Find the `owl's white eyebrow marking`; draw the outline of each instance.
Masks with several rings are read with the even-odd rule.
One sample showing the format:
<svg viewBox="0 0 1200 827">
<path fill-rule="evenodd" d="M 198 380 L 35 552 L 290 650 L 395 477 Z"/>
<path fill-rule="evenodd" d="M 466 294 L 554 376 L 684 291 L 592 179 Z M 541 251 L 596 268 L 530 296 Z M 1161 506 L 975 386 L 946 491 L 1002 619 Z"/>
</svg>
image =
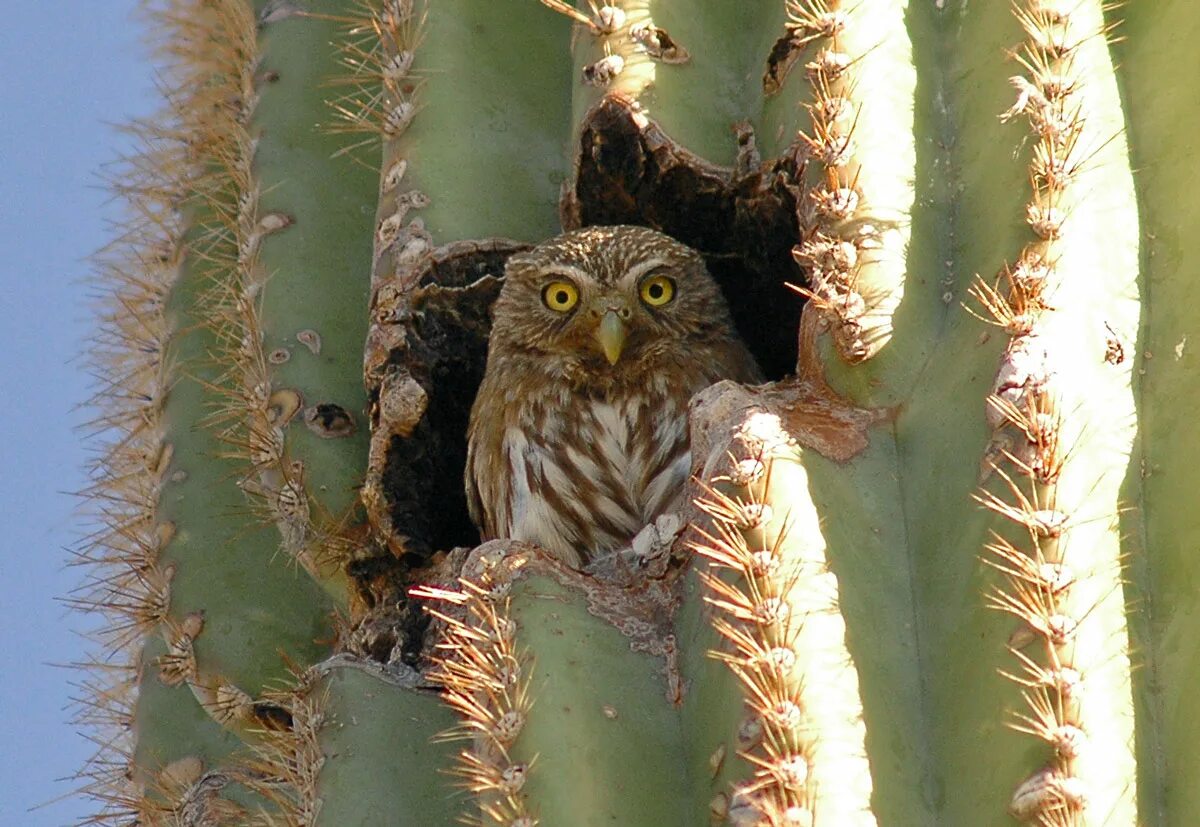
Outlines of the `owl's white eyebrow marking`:
<svg viewBox="0 0 1200 827">
<path fill-rule="evenodd" d="M 636 282 L 647 273 L 652 271 L 667 264 L 667 260 L 657 257 L 644 260 L 635 264 L 624 273 L 619 280 L 620 283 L 631 282 Z"/>
<path fill-rule="evenodd" d="M 586 284 L 591 278 L 587 272 L 580 268 L 564 264 L 556 264 L 543 270 L 539 271 L 539 277 L 556 276 L 565 276 L 574 280 L 578 284 Z"/>
</svg>

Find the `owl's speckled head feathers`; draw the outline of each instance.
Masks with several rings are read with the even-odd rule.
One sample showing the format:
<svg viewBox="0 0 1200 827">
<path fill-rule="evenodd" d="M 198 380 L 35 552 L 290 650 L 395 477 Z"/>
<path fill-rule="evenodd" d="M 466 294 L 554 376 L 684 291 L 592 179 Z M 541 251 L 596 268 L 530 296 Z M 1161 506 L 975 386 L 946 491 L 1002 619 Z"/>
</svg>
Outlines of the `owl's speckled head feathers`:
<svg viewBox="0 0 1200 827">
<path fill-rule="evenodd" d="M 732 325 L 725 301 L 697 252 L 654 230 L 630 226 L 588 227 L 556 237 L 510 259 L 506 269 L 506 283 L 494 307 L 493 350 L 511 348 L 561 359 L 564 373 L 584 372 L 599 378 L 647 360 L 667 365 L 695 353 L 695 347 L 732 335 Z"/>
</svg>

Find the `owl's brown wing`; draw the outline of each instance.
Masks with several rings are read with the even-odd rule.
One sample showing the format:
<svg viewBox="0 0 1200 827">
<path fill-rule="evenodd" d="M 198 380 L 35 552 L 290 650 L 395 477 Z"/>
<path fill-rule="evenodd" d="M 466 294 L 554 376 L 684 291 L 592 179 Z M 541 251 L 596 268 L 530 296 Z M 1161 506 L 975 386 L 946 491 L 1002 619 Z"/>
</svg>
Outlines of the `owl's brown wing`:
<svg viewBox="0 0 1200 827">
<path fill-rule="evenodd" d="M 724 380 L 730 380 L 744 384 L 758 384 L 765 381 L 757 362 L 742 340 L 730 329 L 698 346 L 689 356 L 689 365 L 700 371 L 703 379 L 698 378 L 693 382 L 697 389 Z"/>
<path fill-rule="evenodd" d="M 718 381 L 722 379 L 729 379 L 744 384 L 759 384 L 765 381 L 761 371 L 756 361 L 740 339 L 731 338 L 724 349 L 719 352 L 719 360 L 721 364 Z"/>
<path fill-rule="evenodd" d="M 467 454 L 464 478 L 469 516 L 480 531 L 482 540 L 495 539 L 498 535 L 497 517 L 507 510 L 508 493 L 503 483 L 504 475 L 498 464 L 503 461 L 504 410 L 490 373 L 486 374 L 473 405 L 468 432 Z"/>
<path fill-rule="evenodd" d="M 473 524 L 480 529 L 482 539 L 488 539 L 483 531 L 484 519 L 484 508 L 479 489 L 475 482 L 472 470 L 473 459 L 471 447 L 468 446 L 467 463 L 464 475 L 465 489 L 468 513 Z"/>
</svg>

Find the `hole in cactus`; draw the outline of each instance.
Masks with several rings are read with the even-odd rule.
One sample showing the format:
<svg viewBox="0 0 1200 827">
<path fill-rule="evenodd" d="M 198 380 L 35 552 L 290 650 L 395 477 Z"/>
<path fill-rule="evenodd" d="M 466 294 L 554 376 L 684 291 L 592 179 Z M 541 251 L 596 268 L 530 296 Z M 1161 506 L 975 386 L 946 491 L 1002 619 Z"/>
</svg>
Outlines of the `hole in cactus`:
<svg viewBox="0 0 1200 827">
<path fill-rule="evenodd" d="M 435 551 L 477 544 L 480 536 L 468 517 L 463 481 L 466 452 L 466 432 L 470 409 L 483 374 L 490 324 L 489 309 L 499 292 L 505 262 L 510 255 L 526 245 L 501 242 L 497 244 L 459 243 L 438 250 L 425 266 L 409 298 L 405 315 L 403 344 L 388 351 L 382 371 L 405 371 L 425 393 L 424 412 L 413 428 L 394 428 L 391 422 L 375 421 L 376 435 L 392 428 L 382 457 L 372 456 L 371 474 L 379 479 L 385 514 L 372 514 L 377 524 L 390 528 L 391 551 L 410 567 L 425 562 Z M 378 387 L 371 392 L 378 402 Z"/>
<path fill-rule="evenodd" d="M 594 225 L 635 224 L 658 229 L 700 251 L 725 295 L 739 332 L 770 380 L 794 372 L 797 352 L 797 332 L 802 301 L 783 284 L 807 282 L 791 253 L 799 234 L 796 218 L 799 173 L 794 155 L 761 163 L 738 163 L 737 170 L 712 165 L 676 144 L 625 99 L 609 95 L 589 113 L 581 130 L 575 189 L 565 195 L 562 210 L 565 229 Z M 746 134 L 736 135 L 731 123 L 730 143 L 747 144 Z"/>
<path fill-rule="evenodd" d="M 255 721 L 262 727 L 269 730 L 284 732 L 290 731 L 293 723 L 291 713 L 285 707 L 266 701 L 259 701 L 254 703 L 252 710 Z"/>
<path fill-rule="evenodd" d="M 463 486 L 468 415 L 485 367 L 491 304 L 499 293 L 507 256 L 527 246 L 499 239 L 453 243 L 435 250 L 414 272 L 380 287 L 373 306 L 378 319 L 385 304 L 396 334 L 374 350 L 368 345 L 367 374 L 373 402 L 373 439 L 368 504 L 375 527 L 387 537 L 390 554 L 371 563 L 373 592 L 378 593 L 383 568 L 391 572 L 393 594 L 403 594 L 403 581 L 440 551 L 476 545 L 480 537 L 468 517 Z M 779 378 L 794 371 L 801 300 L 784 285 L 806 281 L 791 252 L 798 234 L 795 211 L 800 172 L 793 156 L 763 163 L 741 151 L 736 170 L 714 166 L 678 146 L 629 102 L 611 95 L 591 110 L 581 130 L 573 189 L 566 191 L 560 209 L 565 230 L 588 225 L 634 224 L 656 228 L 699 250 L 724 291 L 738 329 L 769 378 Z M 380 387 L 386 376 L 407 394 L 400 422 L 387 422 L 388 411 L 397 409 L 390 397 L 381 401 Z M 731 123 L 730 140 L 747 149 L 753 144 L 743 128 L 736 137 Z"/>
<path fill-rule="evenodd" d="M 353 415 L 342 406 L 332 403 L 319 403 L 304 410 L 304 421 L 309 430 L 321 438 L 329 439 L 345 437 L 353 435 L 356 430 L 356 425 Z"/>
</svg>

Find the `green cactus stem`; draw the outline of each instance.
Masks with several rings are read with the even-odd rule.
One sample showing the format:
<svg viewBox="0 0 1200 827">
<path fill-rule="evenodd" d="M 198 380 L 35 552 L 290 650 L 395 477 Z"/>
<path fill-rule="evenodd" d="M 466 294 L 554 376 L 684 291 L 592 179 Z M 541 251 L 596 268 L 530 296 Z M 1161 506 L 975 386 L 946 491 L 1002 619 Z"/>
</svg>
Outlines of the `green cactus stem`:
<svg viewBox="0 0 1200 827">
<path fill-rule="evenodd" d="M 96 568 L 75 602 L 106 615 L 83 716 L 104 748 L 82 774 L 102 825 L 270 824 L 587 825 L 1162 825 L 1195 821 L 1194 622 L 1195 454 L 1186 404 L 1195 394 L 1191 224 L 1197 186 L 1187 144 L 1198 108 L 1186 93 L 1200 14 L 1183 0 L 1106 10 L 1100 0 L 899 3 L 886 0 L 541 0 L 155 0 L 167 107 L 134 131 L 143 145 L 118 185 L 132 216 L 123 237 L 99 257 L 107 297 L 95 368 L 111 379 L 97 399 L 102 449 L 89 495 L 100 526 L 80 559 Z M 463 496 L 464 433 L 508 256 L 562 230 L 599 223 L 652 225 L 700 251 L 770 382 L 758 389 L 719 384 L 693 400 L 693 477 L 687 501 L 585 571 L 572 571 L 511 540 L 479 544 Z"/>
</svg>

